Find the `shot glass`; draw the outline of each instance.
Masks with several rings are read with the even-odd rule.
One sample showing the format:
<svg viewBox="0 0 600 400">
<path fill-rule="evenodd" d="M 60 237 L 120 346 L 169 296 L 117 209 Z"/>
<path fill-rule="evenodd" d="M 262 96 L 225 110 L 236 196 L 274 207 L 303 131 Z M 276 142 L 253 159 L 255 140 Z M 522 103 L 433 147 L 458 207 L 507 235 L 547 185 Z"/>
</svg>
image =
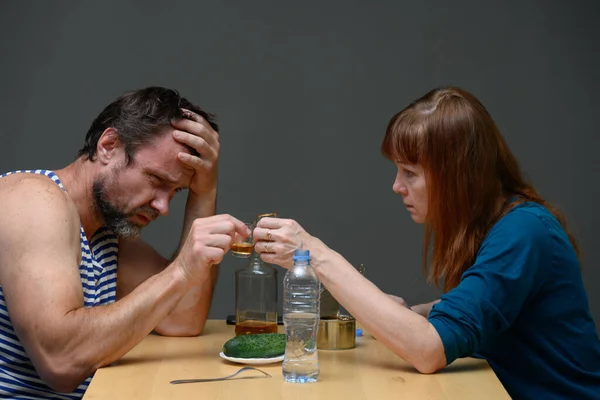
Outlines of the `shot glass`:
<svg viewBox="0 0 600 400">
<path fill-rule="evenodd" d="M 233 256 L 240 258 L 248 258 L 251 256 L 254 246 L 253 237 L 252 232 L 254 228 L 254 224 L 250 223 L 244 223 L 249 229 L 251 233 L 248 237 L 244 238 L 240 241 L 233 242 L 230 249 Z"/>
</svg>

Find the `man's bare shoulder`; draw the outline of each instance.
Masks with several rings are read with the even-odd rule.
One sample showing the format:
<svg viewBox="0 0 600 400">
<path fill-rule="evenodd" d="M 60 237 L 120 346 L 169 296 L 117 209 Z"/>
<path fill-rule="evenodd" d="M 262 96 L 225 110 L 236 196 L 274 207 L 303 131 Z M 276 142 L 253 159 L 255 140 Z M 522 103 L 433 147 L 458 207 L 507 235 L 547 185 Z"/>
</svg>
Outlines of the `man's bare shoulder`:
<svg viewBox="0 0 600 400">
<path fill-rule="evenodd" d="M 50 178 L 44 175 L 31 173 L 16 173 L 5 176 L 0 180 L 0 190 L 4 193 L 8 193 L 8 191 L 23 190 L 27 190 L 29 189 L 34 190 L 43 188 L 56 189 L 60 192 L 63 192 L 61 188 Z"/>
<path fill-rule="evenodd" d="M 6 176 L 0 179 L 0 207 L 3 211 L 0 215 L 1 224 L 24 222 L 32 218 L 38 218 L 42 215 L 47 216 L 38 222 L 43 223 L 48 217 L 48 222 L 58 219 L 67 222 L 67 226 L 73 223 L 79 224 L 79 216 L 74 203 L 65 191 L 60 188 L 57 184 L 47 177 L 42 175 L 26 173 L 19 173 Z"/>
</svg>

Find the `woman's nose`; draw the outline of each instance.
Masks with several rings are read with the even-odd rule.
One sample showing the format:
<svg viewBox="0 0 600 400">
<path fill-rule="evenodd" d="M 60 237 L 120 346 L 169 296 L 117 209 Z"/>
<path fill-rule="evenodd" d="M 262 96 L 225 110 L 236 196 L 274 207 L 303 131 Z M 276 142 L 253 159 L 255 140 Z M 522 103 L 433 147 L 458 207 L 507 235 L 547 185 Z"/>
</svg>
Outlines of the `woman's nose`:
<svg viewBox="0 0 600 400">
<path fill-rule="evenodd" d="M 406 186 L 397 175 L 392 188 L 395 193 L 405 196 L 409 193 Z"/>
</svg>

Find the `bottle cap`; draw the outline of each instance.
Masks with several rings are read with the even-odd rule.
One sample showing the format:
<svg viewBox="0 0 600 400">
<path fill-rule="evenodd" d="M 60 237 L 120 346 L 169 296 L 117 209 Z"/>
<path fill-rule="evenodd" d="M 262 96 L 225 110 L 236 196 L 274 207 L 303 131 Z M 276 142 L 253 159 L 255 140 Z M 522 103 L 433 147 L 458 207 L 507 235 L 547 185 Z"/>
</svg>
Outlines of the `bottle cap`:
<svg viewBox="0 0 600 400">
<path fill-rule="evenodd" d="M 303 249 L 298 249 L 294 251 L 293 261 L 309 261 L 310 259 L 310 254 L 309 250 Z"/>
<path fill-rule="evenodd" d="M 358 337 L 363 336 L 363 332 L 362 329 L 356 329 L 356 336 Z"/>
<path fill-rule="evenodd" d="M 271 212 L 273 213 L 268 213 L 258 214 L 256 215 L 256 219 L 257 221 L 261 219 L 262 218 L 267 217 L 271 217 L 275 218 L 279 215 L 278 214 L 277 212 Z"/>
</svg>

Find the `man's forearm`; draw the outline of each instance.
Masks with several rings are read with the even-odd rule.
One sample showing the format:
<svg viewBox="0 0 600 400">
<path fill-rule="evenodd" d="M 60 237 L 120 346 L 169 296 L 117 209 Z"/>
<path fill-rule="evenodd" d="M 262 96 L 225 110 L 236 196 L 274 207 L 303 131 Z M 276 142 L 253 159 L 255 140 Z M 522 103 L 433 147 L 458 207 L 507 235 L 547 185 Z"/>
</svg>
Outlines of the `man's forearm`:
<svg viewBox="0 0 600 400">
<path fill-rule="evenodd" d="M 218 265 L 213 265 L 208 279 L 200 285 L 194 287 L 189 290 L 167 317 L 156 326 L 155 331 L 161 335 L 170 336 L 196 336 L 202 332 L 211 304 L 213 291 L 218 275 Z M 216 207 L 216 188 L 212 192 L 204 194 L 203 196 L 197 196 L 190 192 L 186 204 L 184 219 L 180 243 L 176 252 L 173 256 L 172 261 L 179 254 L 180 250 L 188 235 L 193 222 L 198 218 L 203 218 L 215 215 Z"/>
<path fill-rule="evenodd" d="M 184 218 L 180 242 L 177 250 L 172 259 L 176 257 L 187 237 L 190 230 L 191 226 L 195 219 L 199 218 L 203 218 L 215 215 L 216 209 L 216 203 L 217 189 L 216 187 L 211 191 L 198 196 L 189 191 L 186 203 Z"/>
<path fill-rule="evenodd" d="M 101 366 L 114 362 L 141 341 L 178 303 L 188 289 L 189 284 L 181 273 L 175 267 L 169 267 L 164 271 L 148 279 L 126 297 L 110 305 L 76 309 L 66 313 L 64 317 L 56 321 L 56 326 L 43 327 L 47 332 L 51 331 L 56 333 L 46 336 L 37 346 L 27 349 L 40 375 L 51 387 L 66 388 L 74 388 Z"/>
<path fill-rule="evenodd" d="M 214 288 L 218 274 L 218 264 L 211 267 L 210 275 L 206 281 L 201 284 L 190 289 L 186 295 L 181 299 L 177 305 L 164 320 L 159 323 L 154 330 L 158 333 L 165 336 L 198 336 L 202 331 L 209 313 Z"/>
</svg>

